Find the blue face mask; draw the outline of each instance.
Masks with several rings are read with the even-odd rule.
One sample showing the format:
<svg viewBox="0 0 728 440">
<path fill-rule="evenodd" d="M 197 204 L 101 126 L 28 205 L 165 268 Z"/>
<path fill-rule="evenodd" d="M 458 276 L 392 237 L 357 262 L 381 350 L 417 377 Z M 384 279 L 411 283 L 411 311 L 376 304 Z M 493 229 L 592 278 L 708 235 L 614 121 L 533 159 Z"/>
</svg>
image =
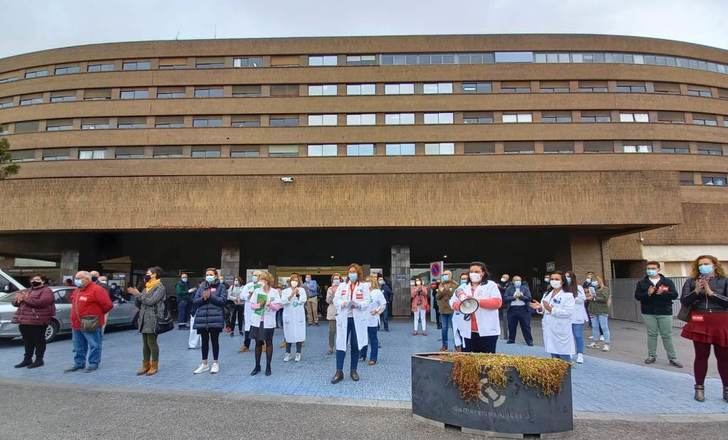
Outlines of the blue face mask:
<svg viewBox="0 0 728 440">
<path fill-rule="evenodd" d="M 460 281 L 460 285 L 466 285 L 468 282 L 468 280 L 466 279 L 461 279 Z"/>
<path fill-rule="evenodd" d="M 257 283 L 258 279 L 259 278 L 255 275 L 253 275 L 252 279 L 253 283 Z"/>
<path fill-rule="evenodd" d="M 211 284 L 216 280 L 216 277 L 214 276 L 206 276 L 206 278 L 205 278 L 208 283 Z"/>
<path fill-rule="evenodd" d="M 654 269 L 647 269 L 646 272 L 649 277 L 653 277 L 657 275 L 658 271 Z"/>
<path fill-rule="evenodd" d="M 513 283 L 515 287 L 520 287 L 522 282 L 520 281 L 514 281 L 514 283 Z"/>
<path fill-rule="evenodd" d="M 700 274 L 704 275 L 708 275 L 714 272 L 713 264 L 702 264 L 700 265 L 699 266 L 699 270 Z"/>
<path fill-rule="evenodd" d="M 350 273 L 349 272 L 348 277 L 351 282 L 356 282 L 358 278 L 358 274 L 356 273 Z"/>
<path fill-rule="evenodd" d="M 82 280 L 77 278 L 75 279 L 74 280 L 74 285 L 79 288 L 83 286 Z"/>
<path fill-rule="evenodd" d="M 449 276 L 447 275 L 443 275 L 442 278 L 443 281 L 445 282 L 449 281 Z"/>
</svg>

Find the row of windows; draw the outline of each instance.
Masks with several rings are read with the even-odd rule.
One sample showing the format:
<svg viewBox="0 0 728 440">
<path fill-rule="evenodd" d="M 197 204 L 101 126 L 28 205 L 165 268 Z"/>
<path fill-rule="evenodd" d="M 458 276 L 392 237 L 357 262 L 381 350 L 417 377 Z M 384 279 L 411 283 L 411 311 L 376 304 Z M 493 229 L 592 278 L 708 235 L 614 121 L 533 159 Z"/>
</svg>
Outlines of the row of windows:
<svg viewBox="0 0 728 440">
<path fill-rule="evenodd" d="M 403 65 L 440 65 L 518 63 L 550 63 L 583 64 L 603 63 L 666 66 L 707 71 L 728 74 L 728 65 L 710 61 L 664 55 L 610 52 L 563 52 L 499 51 L 476 53 L 405 53 L 393 54 L 319 55 L 302 56 L 294 55 L 281 55 L 261 56 L 170 58 L 112 61 L 94 61 L 83 63 L 33 68 L 22 71 L 9 73 L 0 78 L 0 83 L 57 75 L 80 73 L 85 64 L 85 72 L 97 72 L 150 70 L 155 66 L 159 69 L 193 69 L 228 68 L 292 67 L 297 66 L 324 67 L 330 66 Z"/>
<path fill-rule="evenodd" d="M 501 142 L 442 142 L 420 143 L 411 142 L 378 144 L 370 143 L 342 144 L 329 143 L 302 145 L 283 145 L 179 146 L 131 147 L 59 148 L 12 151 L 12 160 L 18 162 L 44 160 L 103 159 L 179 158 L 190 157 L 194 158 L 291 157 L 370 156 L 382 155 L 390 156 L 435 155 L 530 154 L 629 153 L 691 154 L 723 155 L 723 145 L 666 141 L 621 141 L 603 140 L 601 141 L 547 141 L 541 142 L 523 141 Z"/>
<path fill-rule="evenodd" d="M 393 113 L 315 114 L 303 115 L 295 114 L 283 115 L 279 114 L 267 115 L 256 114 L 223 116 L 157 116 L 152 119 L 142 116 L 136 116 L 112 118 L 106 117 L 22 121 L 13 123 L 0 124 L 0 134 L 23 134 L 44 131 L 95 130 L 108 129 L 185 128 L 216 128 L 223 127 L 244 128 L 267 127 L 335 126 L 418 125 L 444 125 L 463 124 L 470 125 L 504 123 L 535 123 L 553 124 L 578 122 L 583 123 L 648 123 L 689 124 L 705 126 L 719 126 L 728 127 L 728 116 L 667 111 L 646 112 L 638 111 L 590 111 L 497 112 L 479 111 L 455 112 L 411 112 Z"/>
<path fill-rule="evenodd" d="M 534 81 L 535 86 L 529 81 L 502 81 L 498 82 L 480 81 L 456 83 L 450 82 L 424 83 L 384 83 L 377 93 L 377 83 L 300 85 L 296 84 L 254 85 L 232 85 L 229 92 L 225 92 L 225 86 L 189 86 L 159 87 L 151 90 L 144 87 L 120 88 L 118 99 L 149 99 L 154 97 L 158 99 L 244 97 L 338 96 L 392 95 L 437 94 L 453 94 L 455 90 L 463 94 L 518 93 L 567 93 L 571 92 L 592 93 L 608 92 L 621 93 L 652 93 L 681 95 L 711 98 L 728 99 L 728 89 L 713 89 L 709 87 L 687 84 L 656 82 L 619 81 Z M 46 97 L 41 93 L 0 98 L 0 109 L 34 104 L 68 102 L 79 100 L 109 100 L 114 98 L 114 90 L 110 88 L 56 91 L 50 92 Z"/>
</svg>

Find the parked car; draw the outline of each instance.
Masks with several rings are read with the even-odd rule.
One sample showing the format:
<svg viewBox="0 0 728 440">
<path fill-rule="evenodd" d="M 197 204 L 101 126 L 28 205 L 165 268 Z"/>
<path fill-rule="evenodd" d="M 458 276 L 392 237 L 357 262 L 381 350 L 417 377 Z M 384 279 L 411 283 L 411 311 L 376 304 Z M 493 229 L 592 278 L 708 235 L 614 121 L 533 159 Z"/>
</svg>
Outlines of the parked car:
<svg viewBox="0 0 728 440">
<path fill-rule="evenodd" d="M 26 288 L 18 282 L 9 275 L 4 272 L 0 269 L 0 296 L 20 290 Z"/>
<path fill-rule="evenodd" d="M 51 287 L 55 297 L 56 316 L 47 327 L 45 337 L 47 342 L 51 342 L 56 339 L 58 335 L 71 333 L 71 323 L 70 314 L 71 308 L 70 295 L 75 288 L 64 286 Z M 7 339 L 15 339 L 21 336 L 17 325 L 11 322 L 16 309 L 12 304 L 17 292 L 0 294 L 0 338 Z M 128 327 L 136 325 L 138 310 L 133 301 L 120 300 L 113 303 L 113 308 L 109 313 L 107 327 Z"/>
</svg>

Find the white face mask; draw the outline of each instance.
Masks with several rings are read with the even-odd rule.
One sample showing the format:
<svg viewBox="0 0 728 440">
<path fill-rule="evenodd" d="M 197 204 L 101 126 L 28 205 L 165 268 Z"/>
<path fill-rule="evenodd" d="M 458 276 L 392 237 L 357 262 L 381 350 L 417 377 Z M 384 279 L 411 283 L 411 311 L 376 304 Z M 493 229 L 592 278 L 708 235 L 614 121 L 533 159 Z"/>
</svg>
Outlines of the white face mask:
<svg viewBox="0 0 728 440">
<path fill-rule="evenodd" d="M 550 280 L 550 284 L 553 289 L 558 289 L 562 287 L 562 281 L 558 280 Z"/>
<path fill-rule="evenodd" d="M 334 279 L 333 282 L 334 285 L 339 285 L 341 281 L 339 280 L 341 279 L 336 278 L 338 279 Z"/>
<path fill-rule="evenodd" d="M 502 280 L 500 281 L 504 283 L 508 281 L 508 280 L 506 277 L 502 277 L 501 279 Z"/>
<path fill-rule="evenodd" d="M 298 281 L 291 281 L 291 285 L 294 289 L 295 288 L 298 286 Z"/>
<path fill-rule="evenodd" d="M 469 274 L 470 280 L 474 283 L 479 283 L 482 279 L 482 275 L 479 273 L 474 272 L 470 272 Z"/>
</svg>

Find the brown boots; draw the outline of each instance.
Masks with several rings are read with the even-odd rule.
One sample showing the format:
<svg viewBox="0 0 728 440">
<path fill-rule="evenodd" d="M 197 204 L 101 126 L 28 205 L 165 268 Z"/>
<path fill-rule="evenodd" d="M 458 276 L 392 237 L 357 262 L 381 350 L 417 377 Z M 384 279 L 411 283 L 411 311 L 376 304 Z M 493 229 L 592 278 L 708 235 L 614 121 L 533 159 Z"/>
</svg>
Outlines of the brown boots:
<svg viewBox="0 0 728 440">
<path fill-rule="evenodd" d="M 143 361 L 142 366 L 135 374 L 139 376 L 144 375 L 150 376 L 155 375 L 158 371 L 159 365 L 159 361 Z"/>
</svg>

